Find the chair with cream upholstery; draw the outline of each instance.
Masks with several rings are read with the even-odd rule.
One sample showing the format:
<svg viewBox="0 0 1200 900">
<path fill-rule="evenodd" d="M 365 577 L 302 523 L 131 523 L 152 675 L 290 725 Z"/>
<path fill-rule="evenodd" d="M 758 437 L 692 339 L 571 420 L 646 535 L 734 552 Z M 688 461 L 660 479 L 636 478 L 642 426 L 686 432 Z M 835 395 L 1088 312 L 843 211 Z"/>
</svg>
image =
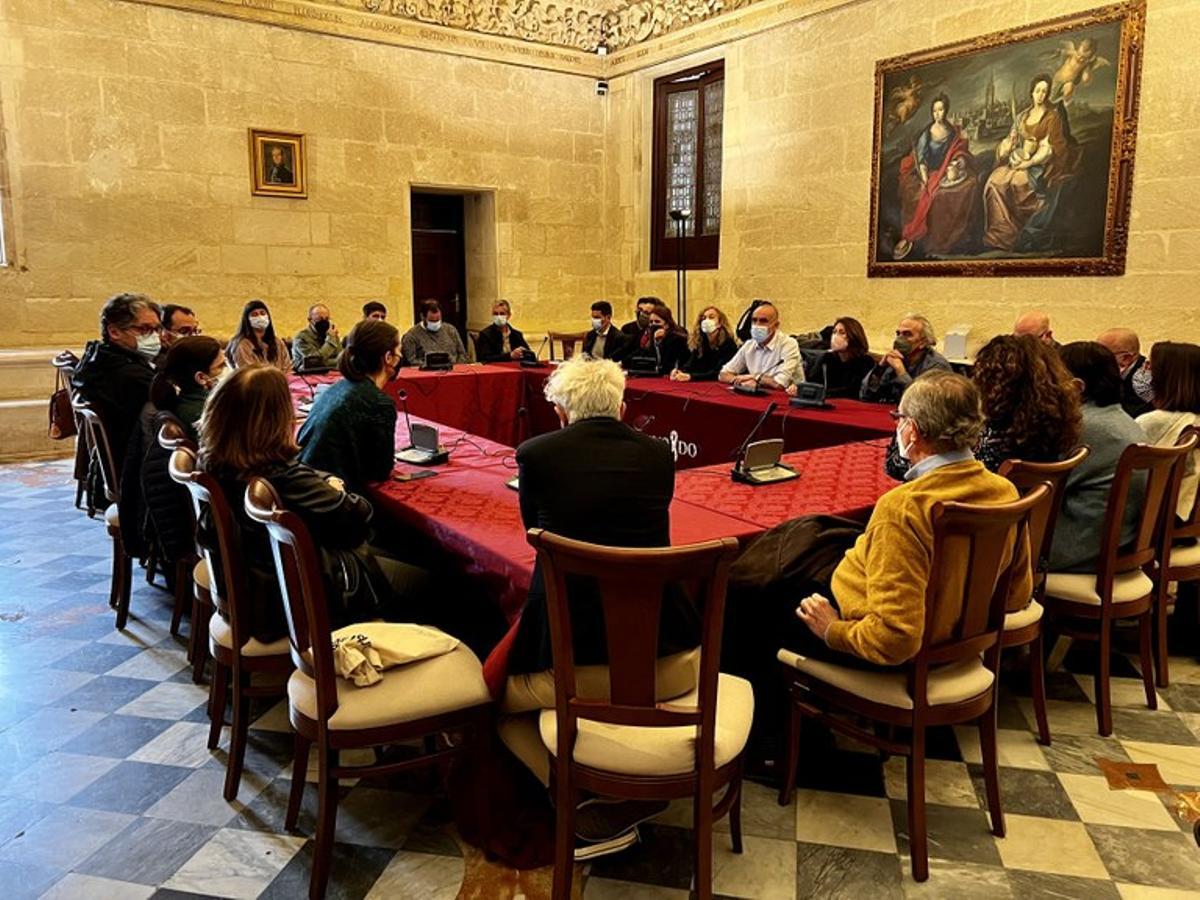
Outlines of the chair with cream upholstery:
<svg viewBox="0 0 1200 900">
<path fill-rule="evenodd" d="M 105 426 L 99 414 L 85 401 L 77 397 L 73 399 L 73 408 L 86 436 L 86 441 L 93 461 L 98 467 L 108 506 L 103 515 L 107 531 L 113 542 L 113 559 L 109 606 L 116 610 L 116 629 L 123 630 L 127 622 L 130 599 L 132 572 L 132 562 L 125 549 L 121 534 L 119 514 L 120 492 L 120 479 Z"/>
<path fill-rule="evenodd" d="M 241 551 L 240 531 L 222 489 L 214 477 L 196 468 L 196 455 L 185 447 L 173 452 L 170 463 L 171 478 L 189 489 L 197 522 L 207 513 L 219 546 L 216 557 L 208 547 L 202 548 L 204 570 L 198 574 L 197 585 L 206 584 L 214 609 L 208 620 L 208 652 L 214 662 L 209 704 L 210 727 L 208 747 L 211 751 L 218 746 L 228 695 L 232 687 L 232 721 L 223 795 L 228 802 L 236 799 L 243 769 L 250 717 L 250 702 L 253 697 L 280 696 L 282 679 L 293 670 L 286 638 L 265 644 L 254 637 L 253 609 Z M 251 684 L 255 673 L 262 679 L 262 684 Z"/>
<path fill-rule="evenodd" d="M 1170 584 L 1179 582 L 1200 581 L 1200 491 L 1185 522 L 1178 521 L 1176 511 L 1182 480 L 1185 474 L 1187 455 L 1176 466 L 1175 477 L 1164 506 L 1162 533 L 1154 570 L 1156 591 L 1154 610 L 1155 628 L 1155 655 L 1157 666 L 1157 685 L 1166 688 L 1169 684 L 1167 630 L 1167 623 L 1171 602 Z M 1181 433 L 1177 446 L 1200 440 L 1200 430 L 1191 425 Z M 1200 450 L 1192 449 L 1192 456 L 1200 456 Z"/>
<path fill-rule="evenodd" d="M 1051 489 L 1043 484 L 1012 503 L 983 505 L 939 502 L 933 507 L 934 544 L 925 599 L 926 622 L 939 620 L 938 611 L 945 606 L 962 610 L 949 638 L 934 645 L 927 630 L 917 657 L 893 670 L 872 671 L 804 657 L 784 648 L 777 654 L 791 693 L 786 774 L 780 789 L 780 805 L 791 803 L 797 775 L 802 715 L 815 718 L 833 729 L 889 753 L 907 756 L 907 802 L 913 878 L 919 882 L 929 878 L 925 795 L 926 729 L 932 726 L 977 722 L 979 729 L 985 782 L 993 834 L 1003 838 L 1005 829 L 1000 800 L 997 755 L 996 687 L 1006 600 L 1015 571 L 1004 562 L 1015 542 L 1027 541 L 1029 514 L 1046 501 Z M 962 584 L 938 577 L 942 560 L 958 555 L 968 560 Z M 873 721 L 877 727 L 869 731 L 842 716 L 846 713 Z M 911 731 L 907 742 L 895 736 L 897 728 Z"/>
<path fill-rule="evenodd" d="M 999 473 L 1013 482 L 1023 494 L 1042 484 L 1048 484 L 1052 491 L 1044 504 L 1031 511 L 1029 525 L 1030 556 L 1033 563 L 1033 594 L 1026 605 L 1007 609 L 1002 637 L 1002 649 L 1029 645 L 1031 693 L 1038 727 L 1038 739 L 1044 746 L 1051 743 L 1046 706 L 1044 648 L 1042 620 L 1047 562 L 1068 475 L 1091 453 L 1088 447 L 1080 447 L 1070 456 L 1058 462 L 1044 463 L 1009 460 L 1000 465 Z"/>
<path fill-rule="evenodd" d="M 194 547 L 175 560 L 173 581 L 174 599 L 170 631 L 173 636 L 177 636 L 185 608 L 192 608 L 191 629 L 193 638 L 195 630 L 194 571 L 201 560 Z M 154 417 L 153 424 L 158 447 L 168 455 L 163 459 L 149 452 L 143 465 L 144 476 L 152 465 L 165 465 L 169 468 L 169 454 L 182 447 L 196 451 L 195 444 L 187 436 L 179 419 L 170 411 L 159 411 Z M 180 515 L 186 512 L 190 532 L 194 532 L 195 524 L 190 504 L 181 501 Z M 166 546 L 157 530 L 158 521 L 154 519 L 159 549 L 165 553 Z M 188 661 L 192 662 L 192 638 L 189 642 Z"/>
<path fill-rule="evenodd" d="M 558 332 L 552 331 L 547 333 L 547 340 L 549 344 L 549 360 L 555 360 L 555 342 L 561 344 L 562 352 L 562 359 L 567 360 L 574 355 L 577 345 L 582 345 L 588 332 Z"/>
<path fill-rule="evenodd" d="M 296 827 L 305 783 L 310 746 L 317 747 L 319 801 L 309 897 L 323 898 L 331 869 L 340 778 L 384 776 L 419 766 L 433 765 L 473 747 L 481 829 L 486 834 L 487 740 L 493 726 L 492 705 L 479 660 L 463 643 L 446 653 L 385 670 L 379 683 L 361 689 L 335 672 L 326 590 L 317 551 L 307 528 L 297 514 L 287 511 L 269 482 L 254 478 L 246 490 L 245 509 L 250 518 L 266 526 L 283 595 L 289 635 L 285 643 L 296 667 L 288 683 L 289 717 L 294 733 L 292 781 L 285 823 L 288 831 Z M 340 750 L 381 747 L 425 737 L 427 751 L 424 755 L 349 768 L 338 764 L 337 755 Z M 445 741 L 439 750 L 435 743 L 438 735 L 469 732 L 474 740 Z M 370 622 L 354 628 L 371 629 Z"/>
<path fill-rule="evenodd" d="M 701 898 L 712 898 L 712 823 L 729 812 L 734 853 L 741 853 L 740 807 L 743 753 L 753 714 L 753 694 L 748 681 L 718 672 L 728 570 L 739 546 L 733 537 L 682 547 L 641 549 L 609 548 L 565 538 L 533 528 L 527 538 L 537 552 L 544 579 L 555 674 L 555 707 L 539 714 L 540 738 L 551 755 L 550 776 L 556 811 L 555 859 L 552 896 L 557 900 L 569 898 L 574 873 L 575 817 L 578 790 L 610 797 L 639 800 L 665 800 L 692 797 L 694 806 L 695 892 Z M 681 583 L 696 599 L 703 618 L 699 682 L 690 693 L 663 703 L 656 702 L 656 670 L 659 628 L 664 586 Z M 596 585 L 607 634 L 609 696 L 579 696 L 567 579 L 576 576 L 590 578 Z M 715 790 L 726 789 L 717 807 L 711 805 Z"/>
<path fill-rule="evenodd" d="M 1137 619 L 1138 625 L 1141 669 L 1148 708 L 1157 709 L 1152 656 L 1152 609 L 1155 599 L 1155 583 L 1144 571 L 1154 564 L 1162 533 L 1161 518 L 1177 464 L 1191 449 L 1190 445 L 1158 448 L 1136 443 L 1126 448 L 1120 458 L 1111 484 L 1102 532 L 1096 573 L 1047 573 L 1044 605 L 1054 630 L 1066 637 L 1099 642 L 1098 662 L 1094 677 L 1096 710 L 1099 735 L 1108 736 L 1112 733 L 1110 674 L 1113 622 L 1117 619 Z M 1121 527 L 1136 474 L 1144 472 L 1145 488 L 1134 541 L 1124 547 L 1120 546 Z"/>
</svg>

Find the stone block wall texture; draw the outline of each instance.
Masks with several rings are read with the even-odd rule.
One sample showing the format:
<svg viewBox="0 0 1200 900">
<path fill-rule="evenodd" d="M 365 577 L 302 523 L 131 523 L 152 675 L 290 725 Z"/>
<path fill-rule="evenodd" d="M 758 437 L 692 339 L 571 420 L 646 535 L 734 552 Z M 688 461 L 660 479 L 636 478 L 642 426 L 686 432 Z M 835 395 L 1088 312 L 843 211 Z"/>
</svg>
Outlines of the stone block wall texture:
<svg viewBox="0 0 1200 900">
<path fill-rule="evenodd" d="M 791 331 L 816 328 L 840 314 L 858 315 L 878 344 L 905 310 L 922 310 L 940 328 L 971 324 L 973 342 L 1010 327 L 1019 308 L 1045 307 L 1061 340 L 1091 337 L 1108 324 L 1132 324 L 1150 339 L 1200 339 L 1196 299 L 1200 273 L 1200 5 L 1194 0 L 1150 0 L 1128 271 L 1122 278 L 866 279 L 874 60 L 1099 5 L 1099 0 L 974 0 L 931 6 L 896 0 L 865 0 L 755 34 L 735 36 L 721 47 L 611 80 L 608 98 L 597 98 L 590 78 L 320 35 L 113 0 L 0 0 L 0 115 L 5 141 L 0 187 L 7 184 L 16 267 L 0 271 L 1 346 L 75 346 L 95 333 L 99 302 L 116 290 L 131 289 L 195 307 L 210 334 L 228 335 L 248 297 L 263 296 L 288 333 L 299 327 L 310 302 L 327 301 L 339 322 L 352 322 L 366 298 L 383 298 L 400 322 L 411 316 L 409 185 L 493 191 L 494 200 L 474 205 L 473 220 L 488 231 L 468 245 L 472 294 L 498 293 L 514 302 L 516 323 L 527 331 L 583 328 L 590 300 L 607 295 L 625 313 L 639 293 L 673 297 L 674 274 L 649 272 L 650 121 L 653 78 L 719 55 L 727 61 L 721 269 L 690 275 L 691 306 L 712 300 L 735 314 L 755 295 L 775 298 Z M 309 199 L 253 198 L 249 192 L 247 127 L 303 131 L 309 136 Z M 472 296 L 471 323 L 486 323 L 491 296 Z"/>
</svg>

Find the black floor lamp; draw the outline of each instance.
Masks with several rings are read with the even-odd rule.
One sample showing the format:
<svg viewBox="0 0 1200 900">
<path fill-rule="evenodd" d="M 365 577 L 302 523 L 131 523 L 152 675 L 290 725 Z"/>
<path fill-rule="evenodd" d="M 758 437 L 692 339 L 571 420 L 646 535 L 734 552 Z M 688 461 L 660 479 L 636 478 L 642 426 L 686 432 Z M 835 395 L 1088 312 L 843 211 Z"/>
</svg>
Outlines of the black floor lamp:
<svg viewBox="0 0 1200 900">
<path fill-rule="evenodd" d="M 670 211 L 669 215 L 676 224 L 677 236 L 677 321 L 682 327 L 687 328 L 688 319 L 687 314 L 687 292 L 685 243 L 684 239 L 685 235 L 686 222 L 690 217 L 690 210 L 682 210 L 676 209 Z"/>
</svg>

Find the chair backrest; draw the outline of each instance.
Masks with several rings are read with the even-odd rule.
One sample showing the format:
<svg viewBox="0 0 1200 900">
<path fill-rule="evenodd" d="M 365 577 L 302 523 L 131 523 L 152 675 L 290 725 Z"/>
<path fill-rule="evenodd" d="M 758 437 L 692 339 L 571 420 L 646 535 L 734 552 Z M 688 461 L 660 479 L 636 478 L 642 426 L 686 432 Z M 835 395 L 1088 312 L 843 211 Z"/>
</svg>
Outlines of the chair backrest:
<svg viewBox="0 0 1200 900">
<path fill-rule="evenodd" d="M 471 329 L 469 327 L 466 331 L 468 339 L 467 348 L 470 361 L 479 361 L 478 341 L 480 333 L 480 329 Z"/>
<path fill-rule="evenodd" d="M 1015 570 L 1022 543 L 1028 541 L 1029 519 L 1032 511 L 1048 501 L 1052 489 L 1043 483 L 1019 499 L 1005 504 L 973 504 L 939 501 L 933 508 L 934 543 L 925 601 L 925 635 L 910 672 L 910 687 L 914 701 L 923 700 L 928 666 L 964 660 L 982 654 L 993 672 L 998 659 L 999 635 L 1003 627 L 1005 604 L 1012 581 L 1019 573 Z M 949 637 L 934 643 L 933 624 L 942 620 L 941 611 L 948 606 L 958 611 Z"/>
<path fill-rule="evenodd" d="M 587 332 L 575 332 L 569 333 L 550 331 L 547 335 L 549 346 L 550 359 L 555 360 L 555 342 L 561 342 L 564 360 L 570 359 L 574 354 L 576 345 L 582 343 L 586 337 Z"/>
<path fill-rule="evenodd" d="M 1034 582 L 1034 598 L 1040 601 L 1044 597 L 1045 577 L 1048 571 L 1048 561 L 1056 524 L 1062 505 L 1066 482 L 1069 476 L 1089 455 L 1090 448 L 1082 446 L 1065 459 L 1056 462 L 1040 463 L 1013 459 L 1007 460 L 1001 465 L 998 473 L 1013 482 L 1022 495 L 1042 484 L 1050 485 L 1051 492 L 1046 501 L 1031 512 L 1029 522 L 1029 540 Z M 1020 598 L 1014 598 L 1014 607 Z"/>
<path fill-rule="evenodd" d="M 188 488 L 196 521 L 201 522 L 206 511 L 217 541 L 216 554 L 210 546 L 199 545 L 198 550 L 207 563 L 211 579 L 210 592 L 215 605 L 227 615 L 232 635 L 232 646 L 239 649 L 252 637 L 254 630 L 241 542 L 240 530 L 220 483 L 210 474 L 198 469 L 196 453 L 190 448 L 181 446 L 172 452 L 169 465 L 170 478 Z"/>
<path fill-rule="evenodd" d="M 308 528 L 297 514 L 285 509 L 278 494 L 269 482 L 261 478 L 254 478 L 249 483 L 245 497 L 245 511 L 251 519 L 265 526 L 273 553 L 287 621 L 291 655 L 295 667 L 314 680 L 316 686 L 318 719 L 326 722 L 338 709 L 336 672 L 334 668 L 327 597 L 319 557 Z"/>
<path fill-rule="evenodd" d="M 698 768 L 712 769 L 716 695 L 728 571 L 739 548 L 733 537 L 680 547 L 633 549 L 608 547 L 572 540 L 536 528 L 528 531 L 528 541 L 537 551 L 544 581 L 554 663 L 559 760 L 572 759 L 578 718 L 623 725 L 654 727 L 700 726 L 696 746 Z M 702 621 L 701 658 L 697 706 L 694 710 L 657 704 L 655 678 L 664 591 L 685 589 L 698 605 Z M 582 576 L 594 582 L 605 622 L 611 695 L 608 699 L 577 697 L 569 585 L 579 583 L 571 576 Z"/>
<path fill-rule="evenodd" d="M 194 453 L 197 449 L 195 442 L 188 437 L 181 421 L 172 413 L 168 411 L 161 411 L 155 414 L 154 423 L 157 429 L 157 439 L 159 446 L 165 450 L 172 452 L 182 447 L 190 450 Z"/>
<path fill-rule="evenodd" d="M 110 503 L 120 503 L 120 480 L 106 428 L 99 414 L 82 398 L 75 396 L 72 402 L 73 409 L 82 425 L 91 455 L 98 463 L 106 496 Z"/>
<path fill-rule="evenodd" d="M 1187 516 L 1182 522 L 1177 521 L 1176 514 L 1179 494 L 1189 458 L 1200 455 L 1197 445 L 1200 441 L 1200 428 L 1189 426 L 1183 430 L 1175 447 L 1190 448 L 1177 462 L 1174 475 L 1162 513 L 1163 530 L 1162 539 L 1162 549 L 1158 560 L 1169 560 L 1169 547 L 1182 540 L 1200 538 L 1200 491 L 1197 491 L 1192 507 Z"/>
</svg>

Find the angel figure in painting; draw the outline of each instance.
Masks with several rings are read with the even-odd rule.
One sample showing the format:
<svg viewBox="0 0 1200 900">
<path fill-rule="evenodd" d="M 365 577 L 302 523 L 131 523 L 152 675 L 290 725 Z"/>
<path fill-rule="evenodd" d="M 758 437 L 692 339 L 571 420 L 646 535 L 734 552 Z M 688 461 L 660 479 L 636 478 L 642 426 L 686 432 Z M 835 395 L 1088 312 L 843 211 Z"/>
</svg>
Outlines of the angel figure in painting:
<svg viewBox="0 0 1200 900">
<path fill-rule="evenodd" d="M 1049 54 L 1050 59 L 1061 60 L 1061 65 L 1053 76 L 1052 100 L 1062 99 L 1069 104 L 1077 87 L 1091 82 L 1094 69 L 1112 65 L 1108 60 L 1097 55 L 1096 42 L 1090 38 L 1083 38 L 1077 46 L 1070 40 L 1060 42 L 1060 49 Z"/>
<path fill-rule="evenodd" d="M 914 75 L 909 78 L 908 84 L 895 87 L 890 91 L 888 100 L 889 110 L 886 133 L 890 134 L 896 128 L 908 121 L 919 107 L 923 85 L 920 79 Z"/>
</svg>

